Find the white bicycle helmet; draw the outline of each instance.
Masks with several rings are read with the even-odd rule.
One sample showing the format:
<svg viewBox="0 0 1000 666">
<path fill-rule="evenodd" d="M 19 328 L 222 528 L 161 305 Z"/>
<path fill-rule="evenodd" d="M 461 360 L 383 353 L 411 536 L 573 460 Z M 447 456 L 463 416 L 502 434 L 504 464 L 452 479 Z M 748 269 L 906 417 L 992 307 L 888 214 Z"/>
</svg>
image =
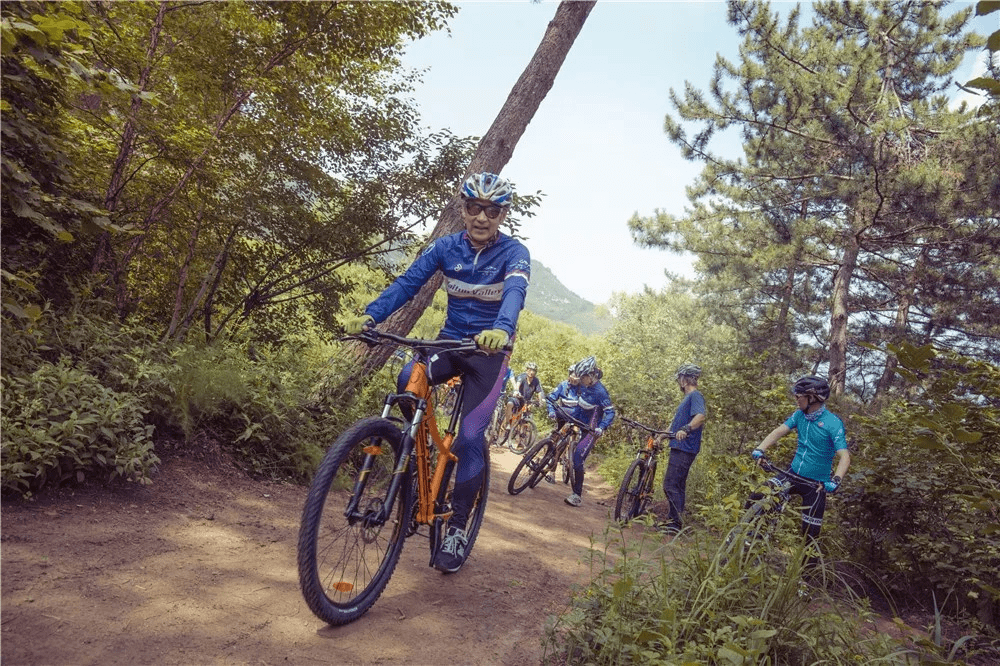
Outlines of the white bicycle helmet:
<svg viewBox="0 0 1000 666">
<path fill-rule="evenodd" d="M 461 187 L 461 195 L 467 199 L 479 199 L 491 202 L 506 209 L 512 205 L 513 189 L 509 181 L 495 174 L 484 172 L 469 176 Z"/>
<path fill-rule="evenodd" d="M 692 364 L 683 364 L 678 369 L 674 378 L 678 379 L 681 377 L 690 377 L 695 379 L 699 378 L 702 373 L 701 369 L 698 365 Z"/>
<path fill-rule="evenodd" d="M 574 367 L 574 374 L 581 377 L 588 375 L 596 375 L 600 372 L 597 365 L 595 356 L 589 356 L 577 363 Z"/>
</svg>

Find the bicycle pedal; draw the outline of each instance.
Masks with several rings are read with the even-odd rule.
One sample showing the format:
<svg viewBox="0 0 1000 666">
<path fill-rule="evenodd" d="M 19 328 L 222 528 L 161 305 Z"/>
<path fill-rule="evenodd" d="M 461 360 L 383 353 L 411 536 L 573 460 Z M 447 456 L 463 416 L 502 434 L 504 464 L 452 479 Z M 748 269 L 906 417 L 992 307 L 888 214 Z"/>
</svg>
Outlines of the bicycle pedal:
<svg viewBox="0 0 1000 666">
<path fill-rule="evenodd" d="M 548 483 L 553 484 L 555 483 L 555 479 L 553 475 L 552 474 L 548 474 L 547 476 L 546 474 L 545 481 Z"/>
</svg>

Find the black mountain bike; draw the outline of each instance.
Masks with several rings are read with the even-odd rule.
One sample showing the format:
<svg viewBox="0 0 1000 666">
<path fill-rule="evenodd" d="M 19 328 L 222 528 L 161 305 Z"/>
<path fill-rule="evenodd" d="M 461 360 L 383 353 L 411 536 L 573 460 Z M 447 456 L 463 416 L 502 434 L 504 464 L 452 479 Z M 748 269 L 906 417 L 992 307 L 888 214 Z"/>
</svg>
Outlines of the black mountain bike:
<svg viewBox="0 0 1000 666">
<path fill-rule="evenodd" d="M 644 514 L 647 510 L 655 492 L 654 483 L 659 455 L 663 448 L 663 442 L 674 437 L 672 432 L 664 430 L 657 430 L 641 424 L 621 415 L 621 420 L 630 428 L 627 436 L 632 444 L 632 430 L 641 430 L 647 433 L 646 441 L 636 453 L 636 457 L 629 466 L 623 478 L 617 495 L 614 512 L 614 519 L 620 523 L 625 523 Z"/>
<path fill-rule="evenodd" d="M 564 483 L 572 485 L 574 478 L 574 471 L 572 457 L 573 447 L 579 442 L 583 435 L 594 430 L 589 424 L 572 417 L 564 407 L 556 402 L 549 401 L 565 422 L 562 426 L 540 441 L 526 452 L 513 471 L 508 482 L 508 492 L 514 496 L 527 488 L 534 488 L 545 478 L 554 481 L 557 468 L 561 464 L 563 469 L 562 478 Z"/>
<path fill-rule="evenodd" d="M 732 557 L 737 544 L 741 545 L 741 555 L 753 563 L 759 563 L 763 556 L 769 551 L 775 530 L 785 509 L 790 501 L 793 481 L 810 485 L 819 485 L 821 494 L 826 492 L 819 481 L 801 476 L 791 471 L 778 468 L 765 456 L 756 461 L 759 466 L 772 476 L 766 480 L 765 485 L 759 497 L 750 500 L 749 505 L 744 511 L 737 526 L 731 530 L 724 543 L 723 550 L 726 560 Z"/>
<path fill-rule="evenodd" d="M 452 479 L 457 457 L 450 451 L 460 419 L 465 386 L 458 383 L 455 404 L 444 433 L 438 431 L 432 391 L 426 375 L 426 359 L 433 354 L 458 353 L 481 354 L 474 340 L 418 340 L 370 330 L 348 337 L 371 345 L 388 344 L 409 347 L 415 353 L 415 362 L 405 392 L 386 396 L 381 417 L 362 418 L 343 432 L 328 450 L 312 481 L 302 514 L 298 543 L 298 566 L 300 585 L 307 604 L 316 616 L 332 625 L 346 624 L 360 617 L 374 604 L 388 583 L 399 558 L 405 538 L 417 533 L 429 539 L 431 565 L 443 539 L 447 519 L 451 516 Z M 485 447 L 486 463 L 482 485 L 468 516 L 466 554 L 470 553 L 481 526 L 487 501 L 490 479 L 489 449 Z M 393 411 L 404 403 L 412 418 L 396 416 Z M 429 528 L 425 535 L 418 531 L 424 526 Z"/>
</svg>

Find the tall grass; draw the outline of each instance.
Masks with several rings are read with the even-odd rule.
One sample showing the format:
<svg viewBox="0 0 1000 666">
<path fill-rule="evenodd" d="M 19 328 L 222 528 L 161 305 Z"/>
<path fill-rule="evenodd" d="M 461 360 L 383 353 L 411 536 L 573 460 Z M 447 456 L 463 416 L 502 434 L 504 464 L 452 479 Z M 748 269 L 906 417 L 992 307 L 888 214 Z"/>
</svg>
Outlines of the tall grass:
<svg viewBox="0 0 1000 666">
<path fill-rule="evenodd" d="M 546 663 L 587 664 L 856 664 L 906 661 L 907 651 L 887 637 L 865 627 L 873 615 L 866 602 L 841 583 L 832 567 L 822 564 L 803 579 L 802 564 L 805 546 L 801 542 L 778 549 L 759 562 L 756 557 L 737 556 L 705 532 L 688 532 L 668 543 L 647 524 L 608 528 L 601 541 L 590 548 L 592 581 L 575 594 L 567 611 L 546 625 Z"/>
</svg>

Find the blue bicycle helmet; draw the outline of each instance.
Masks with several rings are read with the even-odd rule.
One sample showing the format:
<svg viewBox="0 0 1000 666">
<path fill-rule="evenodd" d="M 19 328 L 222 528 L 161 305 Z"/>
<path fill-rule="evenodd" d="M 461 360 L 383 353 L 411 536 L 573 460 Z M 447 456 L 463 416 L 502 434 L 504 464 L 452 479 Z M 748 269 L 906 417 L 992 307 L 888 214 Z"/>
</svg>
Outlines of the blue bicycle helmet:
<svg viewBox="0 0 1000 666">
<path fill-rule="evenodd" d="M 513 189 L 509 181 L 495 174 L 485 172 L 469 176 L 461 187 L 461 195 L 467 199 L 479 199 L 491 202 L 502 207 L 508 208 L 512 205 Z"/>
</svg>

